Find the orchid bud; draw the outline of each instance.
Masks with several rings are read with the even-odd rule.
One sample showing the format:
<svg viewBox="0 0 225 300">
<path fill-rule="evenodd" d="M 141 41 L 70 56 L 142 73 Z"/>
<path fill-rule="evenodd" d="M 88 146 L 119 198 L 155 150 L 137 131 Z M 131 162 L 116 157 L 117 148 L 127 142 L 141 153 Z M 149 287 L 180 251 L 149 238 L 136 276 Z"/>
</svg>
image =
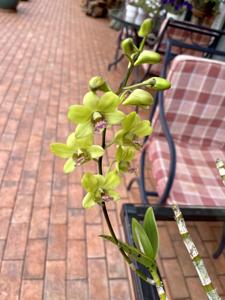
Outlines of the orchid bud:
<svg viewBox="0 0 225 300">
<path fill-rule="evenodd" d="M 146 64 L 156 64 L 160 62 L 161 58 L 160 59 L 160 54 L 156 52 L 147 50 L 144 50 L 139 56 L 137 60 L 134 64 L 134 66 L 138 66 L 137 65 L 148 63 Z"/>
<path fill-rule="evenodd" d="M 121 47 L 125 55 L 127 55 L 129 57 L 138 50 L 134 43 L 132 38 L 128 38 L 124 40 L 123 40 L 121 44 Z"/>
<path fill-rule="evenodd" d="M 144 85 L 152 89 L 157 90 L 165 90 L 170 88 L 171 87 L 171 83 L 167 80 L 163 78 L 159 77 L 153 77 L 149 79 L 144 81 L 143 84 Z"/>
<path fill-rule="evenodd" d="M 145 19 L 140 28 L 138 34 L 138 36 L 145 38 L 146 37 L 151 33 L 153 25 L 153 23 L 152 19 L 148 18 L 149 19 Z"/>
<path fill-rule="evenodd" d="M 133 91 L 123 103 L 123 105 L 131 105 L 144 106 L 148 106 L 152 104 L 153 102 L 153 98 L 151 94 L 146 91 L 145 91 L 141 89 L 137 89 Z"/>
<path fill-rule="evenodd" d="M 105 80 L 100 76 L 94 76 L 96 77 L 92 77 L 89 82 L 89 89 L 94 92 L 98 90 L 99 90 L 106 92 L 111 90 L 110 89 L 107 84 Z"/>
</svg>

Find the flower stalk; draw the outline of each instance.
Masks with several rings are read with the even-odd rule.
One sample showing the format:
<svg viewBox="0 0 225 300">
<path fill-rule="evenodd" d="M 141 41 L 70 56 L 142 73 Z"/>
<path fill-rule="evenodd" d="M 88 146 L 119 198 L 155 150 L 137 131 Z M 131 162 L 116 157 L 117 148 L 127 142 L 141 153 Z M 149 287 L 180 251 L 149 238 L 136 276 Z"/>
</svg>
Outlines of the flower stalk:
<svg viewBox="0 0 225 300">
<path fill-rule="evenodd" d="M 118 239 L 111 223 L 107 209 L 107 202 L 120 200 L 120 196 L 117 191 L 122 175 L 132 170 L 131 164 L 136 152 L 141 149 L 143 138 L 152 134 L 152 129 L 149 120 L 143 120 L 139 114 L 133 111 L 127 114 L 119 109 L 124 106 L 137 106 L 141 108 L 148 108 L 153 102 L 153 96 L 147 91 L 140 88 L 148 88 L 156 90 L 164 90 L 170 88 L 170 84 L 165 78 L 154 77 L 135 85 L 127 86 L 131 73 L 136 66 L 146 62 L 152 64 L 160 62 L 159 54 L 144 49 L 145 42 L 152 28 L 152 23 L 151 19 L 146 19 L 141 26 L 138 34 L 142 39 L 138 49 L 131 38 L 122 41 L 122 48 L 128 60 L 128 66 L 126 74 L 117 92 L 113 91 L 109 85 L 101 76 L 92 77 L 88 85 L 89 91 L 85 94 L 82 104 L 69 106 L 67 118 L 75 125 L 74 131 L 69 135 L 65 143 L 51 143 L 51 150 L 55 155 L 66 160 L 63 170 L 66 174 L 75 171 L 79 166 L 87 163 L 92 160 L 98 163 L 98 171 L 96 175 L 91 172 L 84 173 L 81 179 L 82 186 L 87 191 L 82 201 L 83 207 L 89 209 L 96 205 L 100 206 L 110 234 L 100 236 L 115 245 L 131 269 L 144 281 L 156 287 L 160 300 L 167 300 L 166 294 L 158 272 L 156 262 L 159 246 L 158 230 L 153 210 L 150 206 L 145 215 L 142 225 L 136 219 L 132 219 L 132 235 L 134 243 L 130 245 Z M 209 278 L 202 261 L 186 229 L 185 224 L 178 208 L 174 208 L 177 221 L 185 244 L 190 254 L 205 290 L 210 300 L 220 300 Z M 103 172 L 103 160 L 107 150 L 112 144 L 116 148 L 114 157 L 109 163 L 109 168 Z M 106 139 L 107 129 L 117 124 L 116 131 L 111 141 L 106 145 Z M 142 264 L 150 274 L 146 276 L 135 264 Z M 95 134 L 101 134 L 101 145 L 95 144 Z M 219 173 L 224 176 L 223 170 Z M 221 163 L 217 167 L 221 169 Z"/>
<path fill-rule="evenodd" d="M 203 288 L 209 300 L 221 300 L 221 298 L 218 294 L 212 283 L 212 282 L 202 259 L 190 235 L 186 226 L 184 218 L 181 211 L 175 202 L 172 206 L 175 218 L 179 231 L 180 234 L 191 259 L 196 270 L 200 280 Z"/>
</svg>

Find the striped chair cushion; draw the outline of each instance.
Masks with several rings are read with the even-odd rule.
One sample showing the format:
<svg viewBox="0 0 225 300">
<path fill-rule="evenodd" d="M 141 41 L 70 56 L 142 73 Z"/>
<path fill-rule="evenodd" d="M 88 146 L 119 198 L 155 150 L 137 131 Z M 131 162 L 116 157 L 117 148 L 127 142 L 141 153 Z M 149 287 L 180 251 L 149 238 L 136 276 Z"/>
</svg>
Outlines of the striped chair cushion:
<svg viewBox="0 0 225 300">
<path fill-rule="evenodd" d="M 225 160 L 225 63 L 215 61 L 211 60 L 182 55 L 176 57 L 173 61 L 167 78 L 172 82 L 172 88 L 164 93 L 164 103 L 166 119 L 175 144 L 177 155 L 176 176 L 170 194 L 169 202 L 174 200 L 184 205 L 225 206 L 225 190 L 218 173 L 215 163 L 217 158 Z M 152 164 L 152 168 L 153 176 L 156 181 L 156 188 L 160 197 L 163 193 L 168 180 L 169 164 L 169 151 L 167 142 L 161 130 L 159 119 L 159 110 L 157 109 L 154 116 L 153 122 L 154 134 L 150 137 L 147 145 L 148 149 L 148 155 Z"/>
<path fill-rule="evenodd" d="M 197 58 L 192 56 L 180 55 L 175 58 L 171 64 L 170 71 L 167 77 L 172 83 L 172 88 L 165 92 L 165 98 L 164 102 L 165 106 L 166 118 L 172 135 L 174 139 L 201 146 L 213 146 L 216 148 L 225 149 L 225 63 L 208 59 Z M 154 131 L 158 134 L 162 134 L 158 118 L 158 112 L 156 112 L 153 122 Z"/>
<path fill-rule="evenodd" d="M 184 142 L 178 142 L 176 145 L 177 158 L 176 173 L 175 179 L 170 194 L 170 196 L 167 202 L 170 204 L 174 201 L 181 205 L 194 206 L 225 206 L 225 189 L 215 164 L 217 158 L 225 159 L 225 151 L 206 147 L 189 146 Z M 151 163 L 153 175 L 156 182 L 156 189 L 159 195 L 163 193 L 168 180 L 169 160 L 169 152 L 166 140 L 162 137 L 155 137 L 149 141 L 148 152 Z"/>
</svg>

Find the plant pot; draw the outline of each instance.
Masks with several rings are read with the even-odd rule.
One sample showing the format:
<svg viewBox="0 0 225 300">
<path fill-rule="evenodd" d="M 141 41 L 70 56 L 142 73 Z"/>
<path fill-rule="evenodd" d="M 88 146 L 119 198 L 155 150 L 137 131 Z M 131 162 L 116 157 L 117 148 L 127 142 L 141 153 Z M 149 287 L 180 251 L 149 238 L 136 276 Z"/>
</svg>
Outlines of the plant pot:
<svg viewBox="0 0 225 300">
<path fill-rule="evenodd" d="M 185 16 L 185 12 L 181 14 L 176 14 L 169 12 L 167 12 L 167 18 L 171 18 L 175 20 L 182 21 L 184 20 Z"/>
<path fill-rule="evenodd" d="M 146 14 L 144 10 L 142 9 L 144 8 L 139 7 L 137 11 L 137 14 L 135 20 L 135 24 L 140 25 L 141 25 L 145 18 L 146 18 Z"/>
<path fill-rule="evenodd" d="M 18 3 L 19 5 L 20 0 L 0 0 L 0 8 L 14 10 L 16 10 Z"/>
<path fill-rule="evenodd" d="M 138 11 L 138 8 L 132 5 L 128 4 L 126 4 L 125 11 L 125 21 L 132 23 L 136 22 L 135 21 L 136 16 Z"/>
<path fill-rule="evenodd" d="M 210 26 L 212 24 L 213 20 L 213 14 L 208 12 L 208 10 L 193 8 L 192 11 L 192 21 L 194 24 L 201 25 L 206 25 Z"/>
</svg>

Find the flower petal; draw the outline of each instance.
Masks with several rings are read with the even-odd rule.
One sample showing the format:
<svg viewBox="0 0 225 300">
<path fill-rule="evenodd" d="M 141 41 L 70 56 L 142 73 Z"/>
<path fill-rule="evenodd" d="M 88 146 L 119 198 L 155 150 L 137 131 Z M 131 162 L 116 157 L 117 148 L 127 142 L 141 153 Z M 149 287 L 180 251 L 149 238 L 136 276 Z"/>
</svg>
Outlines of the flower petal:
<svg viewBox="0 0 225 300">
<path fill-rule="evenodd" d="M 97 187 L 98 180 L 97 180 L 96 176 L 91 173 L 88 172 L 84 174 L 81 181 L 82 185 L 87 191 L 92 192 L 96 191 Z"/>
<path fill-rule="evenodd" d="M 83 99 L 83 104 L 87 107 L 89 107 L 92 111 L 96 110 L 98 101 L 99 101 L 99 97 L 93 92 L 91 91 L 87 93 L 86 93 Z"/>
<path fill-rule="evenodd" d="M 121 111 L 117 110 L 117 111 L 109 113 L 105 113 L 104 116 L 107 121 L 107 123 L 111 125 L 120 123 L 124 118 L 124 113 Z"/>
<path fill-rule="evenodd" d="M 115 111 L 115 110 L 118 106 L 119 105 L 121 100 L 120 100 L 119 96 L 114 93 L 110 91 L 111 92 L 106 92 L 100 99 L 98 105 L 98 109 L 99 111 L 104 113 L 111 112 Z"/>
<path fill-rule="evenodd" d="M 94 206 L 95 204 L 96 206 L 95 198 L 94 198 L 92 193 L 87 193 L 85 197 L 83 198 L 82 203 L 83 207 L 86 208 L 90 208 Z"/>
<path fill-rule="evenodd" d="M 124 118 L 122 122 L 122 126 L 125 131 L 130 131 L 130 130 L 135 124 L 137 117 L 137 116 L 136 112 L 132 112 Z"/>
<path fill-rule="evenodd" d="M 144 120 L 146 121 L 143 121 L 138 124 L 137 125 L 137 126 L 131 131 L 135 134 L 140 137 L 142 137 L 150 135 L 152 132 L 152 128 L 149 121 L 148 120 Z"/>
<path fill-rule="evenodd" d="M 75 150 L 75 149 L 70 147 L 65 144 L 61 143 L 55 143 L 51 144 L 50 148 L 52 153 L 59 157 L 64 158 L 68 158 L 72 156 L 74 154 Z"/>
<path fill-rule="evenodd" d="M 76 147 L 76 143 L 75 132 L 74 132 L 70 134 L 67 138 L 66 144 L 67 146 L 73 148 L 71 147 Z"/>
<path fill-rule="evenodd" d="M 78 138 L 83 138 L 81 137 L 87 136 L 93 133 L 93 128 L 91 122 L 87 122 L 83 124 L 79 124 L 76 128 L 75 132 L 75 136 Z"/>
<path fill-rule="evenodd" d="M 97 145 L 92 145 L 92 146 L 87 149 L 87 150 L 93 159 L 94 158 L 98 158 L 102 156 L 103 156 L 104 152 L 104 150 L 101 146 Z"/>
<path fill-rule="evenodd" d="M 120 183 L 120 178 L 115 171 L 110 171 L 112 172 L 108 172 L 105 177 L 105 182 L 103 186 L 104 189 L 107 190 L 112 190 L 116 188 Z"/>
<path fill-rule="evenodd" d="M 85 123 L 90 119 L 92 112 L 92 111 L 89 107 L 82 105 L 71 105 L 68 112 L 68 119 L 72 122 L 77 124 L 81 123 Z"/>
<path fill-rule="evenodd" d="M 71 158 L 69 158 L 64 165 L 64 166 L 63 170 L 65 174 L 71 173 L 71 172 L 75 170 L 75 163 L 73 159 Z"/>
<path fill-rule="evenodd" d="M 120 200 L 120 194 L 117 192 L 113 190 L 109 190 L 108 193 L 109 196 L 113 198 L 114 201 L 116 201 Z"/>
</svg>

